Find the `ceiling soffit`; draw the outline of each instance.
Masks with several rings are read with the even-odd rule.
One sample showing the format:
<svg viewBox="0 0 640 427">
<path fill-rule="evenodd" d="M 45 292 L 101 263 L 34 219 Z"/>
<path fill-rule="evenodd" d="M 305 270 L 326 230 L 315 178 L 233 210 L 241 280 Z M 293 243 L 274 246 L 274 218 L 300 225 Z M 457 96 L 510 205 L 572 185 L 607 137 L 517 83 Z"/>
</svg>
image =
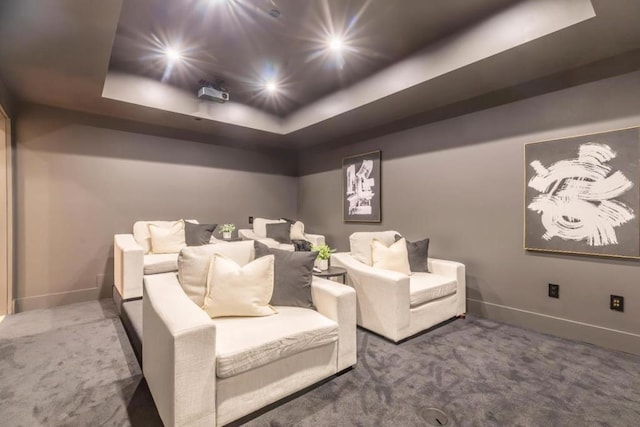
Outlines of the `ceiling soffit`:
<svg viewBox="0 0 640 427">
<path fill-rule="evenodd" d="M 285 117 L 280 117 L 243 104 L 231 102 L 220 104 L 199 100 L 192 91 L 164 84 L 157 80 L 111 70 L 107 74 L 101 96 L 108 99 L 190 116 L 205 121 L 212 121 L 278 135 L 288 135 L 368 106 L 373 105 L 402 93 L 410 93 L 432 82 L 455 71 L 471 67 L 496 56 L 503 54 L 562 30 L 595 17 L 595 12 L 589 0 L 562 2 L 551 0 L 530 0 L 518 3 L 459 32 L 433 44 L 425 49 L 361 81 L 299 109 Z M 478 89 L 489 91 L 503 87 L 507 79 L 498 75 L 491 79 L 486 79 L 478 85 Z M 394 120 L 394 114 L 387 114 L 386 120 Z M 406 115 L 400 106 L 397 116 Z M 412 96 L 409 105 L 416 101 L 416 96 Z M 450 96 L 457 96 L 454 89 Z"/>
</svg>

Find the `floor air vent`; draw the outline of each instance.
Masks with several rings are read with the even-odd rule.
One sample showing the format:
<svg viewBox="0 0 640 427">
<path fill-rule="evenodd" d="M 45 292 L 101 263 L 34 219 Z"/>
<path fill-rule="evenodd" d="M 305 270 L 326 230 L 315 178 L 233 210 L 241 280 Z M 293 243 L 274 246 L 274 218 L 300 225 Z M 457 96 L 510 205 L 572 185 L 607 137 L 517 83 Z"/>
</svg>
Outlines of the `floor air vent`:
<svg viewBox="0 0 640 427">
<path fill-rule="evenodd" d="M 420 410 L 420 414 L 423 419 L 430 425 L 435 426 L 444 426 L 449 425 L 449 418 L 441 409 L 435 408 L 427 407 L 429 408 L 424 408 Z"/>
</svg>

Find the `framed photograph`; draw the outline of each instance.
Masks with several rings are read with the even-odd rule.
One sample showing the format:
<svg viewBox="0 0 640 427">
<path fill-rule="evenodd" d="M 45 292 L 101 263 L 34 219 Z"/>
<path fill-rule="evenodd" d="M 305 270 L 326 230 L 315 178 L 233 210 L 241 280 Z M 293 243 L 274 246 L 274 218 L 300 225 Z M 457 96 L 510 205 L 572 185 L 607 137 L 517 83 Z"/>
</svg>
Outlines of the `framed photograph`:
<svg viewBox="0 0 640 427">
<path fill-rule="evenodd" d="M 640 128 L 631 128 L 595 134 L 527 144 L 525 146 L 525 190 L 524 247 L 528 250 L 546 251 L 626 258 L 640 258 L 640 229 L 638 216 L 640 212 Z"/>
<path fill-rule="evenodd" d="M 381 222 L 381 176 L 380 151 L 366 153 L 344 158 L 342 162 L 343 196 L 343 219 L 347 222 Z"/>
</svg>

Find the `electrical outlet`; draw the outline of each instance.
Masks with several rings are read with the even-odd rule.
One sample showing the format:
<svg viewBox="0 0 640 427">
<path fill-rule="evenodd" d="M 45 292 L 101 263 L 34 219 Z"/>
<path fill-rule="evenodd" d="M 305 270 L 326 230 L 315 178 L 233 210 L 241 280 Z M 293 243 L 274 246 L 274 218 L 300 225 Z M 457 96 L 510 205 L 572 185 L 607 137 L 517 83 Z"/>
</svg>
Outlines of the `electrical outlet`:
<svg viewBox="0 0 640 427">
<path fill-rule="evenodd" d="M 624 310 L 624 297 L 622 296 L 614 295 L 610 295 L 610 309 L 613 310 L 623 312 Z"/>
<path fill-rule="evenodd" d="M 559 285 L 557 284 L 548 283 L 548 296 L 552 298 L 559 298 Z"/>
<path fill-rule="evenodd" d="M 249 216 L 248 218 L 248 222 L 249 224 L 253 224 L 254 218 L 253 216 Z"/>
</svg>

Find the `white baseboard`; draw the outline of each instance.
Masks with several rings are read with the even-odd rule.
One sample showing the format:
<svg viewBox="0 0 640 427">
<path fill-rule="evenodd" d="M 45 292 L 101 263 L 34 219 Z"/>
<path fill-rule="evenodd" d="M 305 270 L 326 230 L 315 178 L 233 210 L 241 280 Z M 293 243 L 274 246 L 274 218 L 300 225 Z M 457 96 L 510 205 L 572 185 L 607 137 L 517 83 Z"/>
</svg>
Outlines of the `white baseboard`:
<svg viewBox="0 0 640 427">
<path fill-rule="evenodd" d="M 467 299 L 467 312 L 482 317 L 506 323 L 573 340 L 586 342 L 612 349 L 640 355 L 640 335 L 632 333 L 580 322 L 515 308 L 473 299 Z"/>
<path fill-rule="evenodd" d="M 31 310 L 49 308 L 57 306 L 99 299 L 100 297 L 100 290 L 96 287 L 79 290 L 30 297 L 18 298 L 14 300 L 14 313 Z"/>
</svg>

